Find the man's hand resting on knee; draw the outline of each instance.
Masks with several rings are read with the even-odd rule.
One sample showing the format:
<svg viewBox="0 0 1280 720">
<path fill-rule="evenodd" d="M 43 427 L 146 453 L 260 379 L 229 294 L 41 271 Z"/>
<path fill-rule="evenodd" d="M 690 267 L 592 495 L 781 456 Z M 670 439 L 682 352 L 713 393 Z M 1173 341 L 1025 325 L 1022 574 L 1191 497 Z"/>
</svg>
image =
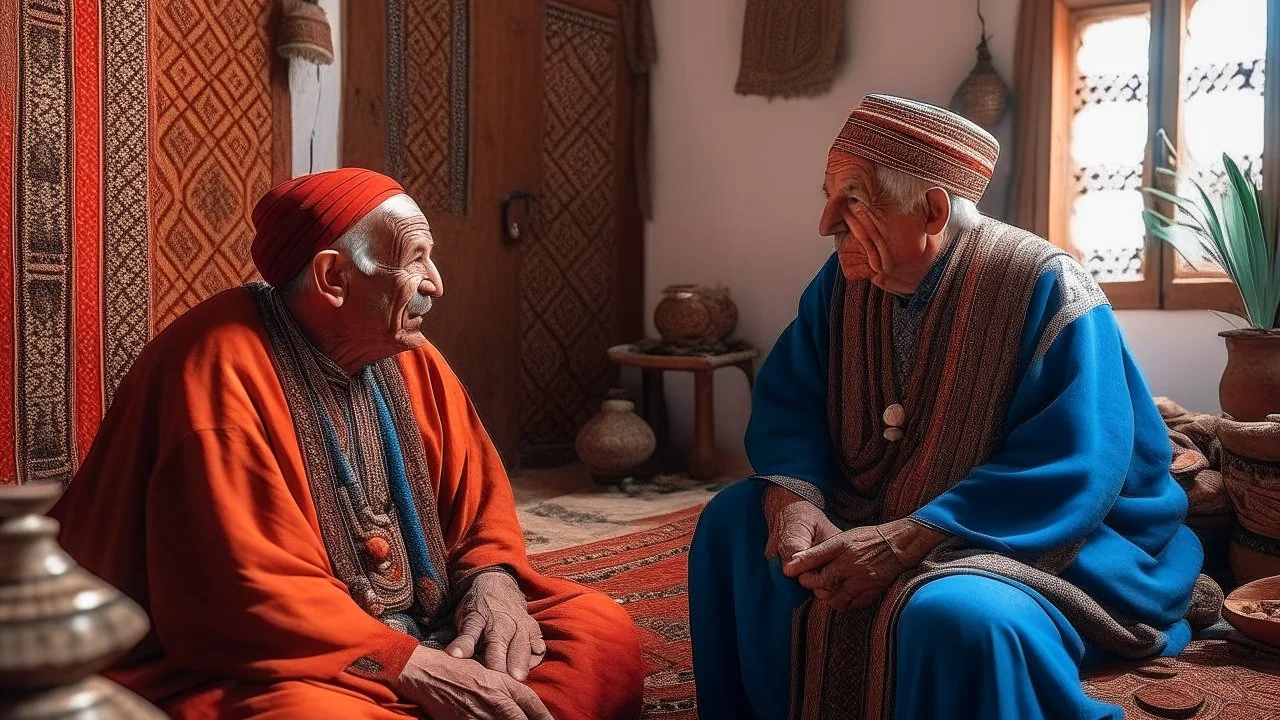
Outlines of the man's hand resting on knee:
<svg viewBox="0 0 1280 720">
<path fill-rule="evenodd" d="M 553 720 L 552 715 L 533 691 L 503 672 L 496 672 L 486 668 L 474 660 L 454 658 L 442 651 L 420 646 L 414 652 L 401 674 L 391 687 L 403 699 L 422 708 L 430 718 L 444 720 Z"/>
<path fill-rule="evenodd" d="M 784 574 L 798 579 L 802 586 L 814 592 L 816 598 L 837 610 L 859 609 L 868 606 L 907 569 L 917 566 L 927 554 L 946 538 L 945 534 L 907 518 L 903 518 L 879 525 L 858 527 L 838 533 L 822 542 L 795 554 L 783 567 Z"/>
<path fill-rule="evenodd" d="M 526 679 L 530 670 L 540 664 L 546 653 L 546 646 L 536 621 L 529 615 L 526 600 L 514 578 L 504 572 L 484 572 L 476 577 L 454 613 L 458 636 L 445 650 L 452 657 L 462 659 L 476 657 L 489 669 L 504 673 L 521 682 Z"/>
<path fill-rule="evenodd" d="M 798 553 L 839 534 L 839 529 L 830 521 L 822 510 L 794 493 L 780 486 L 770 484 L 764 491 L 764 513 L 769 532 L 765 550 L 766 557 L 778 557 L 784 566 Z"/>
</svg>

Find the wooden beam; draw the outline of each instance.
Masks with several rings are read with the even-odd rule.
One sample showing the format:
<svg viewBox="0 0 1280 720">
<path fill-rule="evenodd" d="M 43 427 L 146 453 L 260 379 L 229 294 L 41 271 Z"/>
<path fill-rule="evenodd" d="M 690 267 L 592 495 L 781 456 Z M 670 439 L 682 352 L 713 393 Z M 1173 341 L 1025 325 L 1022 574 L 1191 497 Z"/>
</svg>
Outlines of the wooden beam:
<svg viewBox="0 0 1280 720">
<path fill-rule="evenodd" d="M 386 119 L 386 3 L 382 0 L 347 0 L 342 3 L 343 81 L 340 126 L 340 165 L 362 167 L 378 171 L 385 171 Z"/>
<path fill-rule="evenodd" d="M 292 130 L 291 93 L 289 83 L 289 60 L 274 51 L 274 39 L 277 35 L 282 16 L 281 6 L 277 3 L 272 3 L 268 24 L 269 30 L 269 84 L 271 103 L 272 144 L 271 153 L 271 173 L 273 186 L 292 177 Z"/>
<path fill-rule="evenodd" d="M 1160 36 L 1161 40 L 1162 86 L 1152 88 L 1153 98 L 1158 90 L 1162 99 L 1159 113 L 1152 115 L 1152 145 L 1158 167 L 1172 167 L 1162 142 L 1158 148 L 1155 134 L 1158 121 L 1174 144 L 1180 157 L 1185 155 L 1182 115 L 1182 57 L 1187 31 L 1187 20 L 1194 0 L 1156 0 L 1153 4 L 1153 40 L 1157 27 L 1161 27 Z M 1159 247 L 1161 267 L 1161 307 L 1168 310 L 1203 309 L 1239 314 L 1243 313 L 1243 304 L 1236 286 L 1221 272 L 1179 271 L 1179 257 L 1173 247 L 1155 238 L 1148 238 L 1148 242 Z M 1156 178 L 1156 186 L 1174 194 L 1179 190 L 1170 177 Z M 1150 205 L 1168 217 L 1174 217 L 1175 209 L 1171 203 L 1160 201 Z M 1153 62 L 1158 58 L 1153 42 Z M 1163 27 L 1155 24 L 1158 16 Z"/>
</svg>

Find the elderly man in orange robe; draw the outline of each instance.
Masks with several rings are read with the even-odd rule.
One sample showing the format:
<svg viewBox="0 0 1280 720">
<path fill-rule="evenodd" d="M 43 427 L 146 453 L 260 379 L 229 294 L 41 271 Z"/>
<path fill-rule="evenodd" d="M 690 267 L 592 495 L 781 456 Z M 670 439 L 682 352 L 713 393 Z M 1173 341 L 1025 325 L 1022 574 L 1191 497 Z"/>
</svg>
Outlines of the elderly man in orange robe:
<svg viewBox="0 0 1280 720">
<path fill-rule="evenodd" d="M 192 309 L 149 343 L 119 390 L 85 463 L 52 514 L 63 523 L 61 542 L 85 567 L 120 588 L 148 610 L 153 632 L 107 674 L 180 718 L 478 718 L 548 720 L 631 718 L 639 714 L 642 675 L 636 634 L 625 612 L 609 599 L 567 581 L 537 575 L 527 561 L 507 476 L 468 395 L 441 355 L 422 335 L 423 316 L 444 292 L 427 220 L 397 183 L 369 170 L 345 169 L 296 178 L 269 191 L 254 209 L 253 260 L 267 282 L 224 291 Z"/>
</svg>

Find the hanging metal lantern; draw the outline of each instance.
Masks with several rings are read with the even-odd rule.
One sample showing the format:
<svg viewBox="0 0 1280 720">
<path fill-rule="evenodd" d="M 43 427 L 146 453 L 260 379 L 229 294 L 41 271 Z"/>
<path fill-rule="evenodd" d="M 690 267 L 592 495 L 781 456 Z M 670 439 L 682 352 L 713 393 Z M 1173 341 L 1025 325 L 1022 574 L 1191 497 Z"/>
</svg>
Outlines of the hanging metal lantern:
<svg viewBox="0 0 1280 720">
<path fill-rule="evenodd" d="M 956 91 L 951 101 L 952 109 L 981 126 L 989 129 L 995 126 L 1003 116 L 1007 106 L 1008 88 L 992 64 L 992 57 L 987 45 L 987 39 L 985 34 L 977 48 L 977 62 L 973 69 Z"/>
</svg>

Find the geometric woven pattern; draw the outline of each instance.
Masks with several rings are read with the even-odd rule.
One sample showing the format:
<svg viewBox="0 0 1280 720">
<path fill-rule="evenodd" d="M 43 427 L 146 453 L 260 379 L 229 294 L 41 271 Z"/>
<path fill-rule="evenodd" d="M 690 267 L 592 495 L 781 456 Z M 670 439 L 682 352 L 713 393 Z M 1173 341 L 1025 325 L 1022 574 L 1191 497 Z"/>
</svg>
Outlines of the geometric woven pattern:
<svg viewBox="0 0 1280 720">
<path fill-rule="evenodd" d="M 605 354 L 615 335 L 617 232 L 616 71 L 620 37 L 616 21 L 549 1 L 545 7 L 543 136 L 542 155 L 543 183 L 530 240 L 521 247 L 521 355 L 522 377 L 521 434 L 525 447 L 571 444 L 579 428 L 593 415 L 618 373 Z"/>
<path fill-rule="evenodd" d="M 448 208 L 449 186 L 448 170 L 450 153 L 449 83 L 451 12 L 449 0 L 411 0 L 406 4 L 404 45 L 405 49 L 405 137 L 411 141 L 404 144 L 404 177 L 410 194 L 421 202 L 424 209 L 437 210 Z"/>
<path fill-rule="evenodd" d="M 117 387 L 150 336 L 150 303 L 140 301 L 150 297 L 148 213 L 148 46 L 147 41 L 148 5 L 146 0 L 105 0 L 102 7 L 103 47 L 103 153 L 102 322 L 104 406 L 109 406 Z"/>
<path fill-rule="evenodd" d="M 407 190 L 425 210 L 465 215 L 467 191 L 468 8 L 465 0 L 394 0 L 388 4 L 388 168 L 393 175 L 402 175 Z"/>
<path fill-rule="evenodd" d="M 251 278 L 249 210 L 272 180 L 273 165 L 288 156 L 272 152 L 272 67 L 282 64 L 271 47 L 274 0 L 10 0 L 0 3 L 0 271 L 0 368 L 0 441 L 0 484 L 69 478 L 84 457 L 117 386 L 146 342 L 172 319 L 215 292 Z"/>
<path fill-rule="evenodd" d="M 1193 716 L 1198 720 L 1273 720 L 1280 705 L 1280 657 L 1225 641 L 1194 641 L 1180 656 L 1098 669 L 1090 673 L 1083 682 L 1089 696 L 1123 707 L 1126 718 L 1143 719 L 1161 717 L 1149 713 L 1135 702 L 1134 695 L 1138 690 L 1172 678 L 1192 685 L 1205 696 L 1204 705 Z"/>
<path fill-rule="evenodd" d="M 36 480 L 64 477 L 74 463 L 72 364 L 73 160 L 73 75 L 72 54 L 73 12 L 71 2 L 20 1 L 19 7 L 16 139 L 13 209 L 15 235 L 12 247 L 15 282 L 11 290 L 15 301 L 14 334 L 17 341 L 15 376 L 16 434 L 19 477 Z"/>
<path fill-rule="evenodd" d="M 250 213 L 255 202 L 271 185 L 272 102 L 269 77 L 270 57 L 274 52 L 268 30 L 271 3 L 263 0 L 186 0 L 152 4 L 151 81 L 153 121 L 151 183 L 151 286 L 153 329 L 156 333 L 187 310 L 218 291 L 246 282 L 255 274 L 248 248 L 253 235 Z"/>
<path fill-rule="evenodd" d="M 669 524 L 625 536 L 531 556 L 531 565 L 544 574 L 572 579 L 610 596 L 631 614 L 640 638 L 646 676 L 643 717 L 647 720 L 692 720 L 697 716 L 691 659 L 687 594 L 687 556 L 700 507 L 673 515 Z M 1173 678 L 1194 686 L 1206 696 L 1203 707 L 1193 716 L 1199 720 L 1274 720 L 1280 701 L 1280 657 L 1221 640 L 1193 641 L 1178 657 L 1100 667 L 1089 672 L 1081 682 L 1088 696 L 1122 707 L 1130 720 L 1156 720 L 1159 716 L 1148 713 L 1135 703 L 1135 691 Z"/>
<path fill-rule="evenodd" d="M 698 716 L 694 691 L 687 596 L 688 553 L 692 535 L 702 506 L 673 513 L 664 525 L 624 536 L 532 556 L 529 561 L 537 571 L 547 575 L 567 578 L 608 595 L 631 615 L 640 641 L 645 678 L 642 718 L 646 720 L 695 720 Z"/>
</svg>

